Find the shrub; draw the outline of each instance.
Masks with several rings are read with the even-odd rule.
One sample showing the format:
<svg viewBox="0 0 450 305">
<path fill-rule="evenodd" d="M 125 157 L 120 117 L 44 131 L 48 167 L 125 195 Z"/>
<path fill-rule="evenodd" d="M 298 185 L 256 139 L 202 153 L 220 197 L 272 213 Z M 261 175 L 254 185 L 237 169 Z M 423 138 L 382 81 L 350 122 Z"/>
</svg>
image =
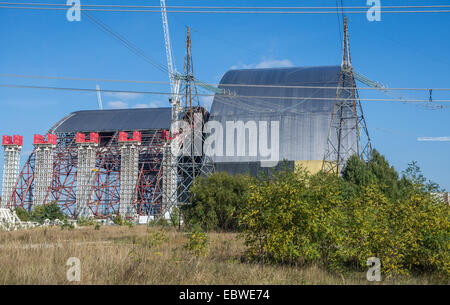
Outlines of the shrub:
<svg viewBox="0 0 450 305">
<path fill-rule="evenodd" d="M 232 176 L 224 172 L 220 172 L 206 177 L 200 177 L 196 179 L 193 185 L 190 189 L 190 204 L 182 206 L 182 213 L 185 223 L 191 226 L 200 225 L 204 231 L 219 230 L 230 231 L 238 229 L 238 215 L 240 214 L 242 207 L 246 204 L 248 191 L 248 185 L 251 178 L 247 176 L 238 175 Z"/>
<path fill-rule="evenodd" d="M 130 220 L 126 220 L 128 219 L 124 218 L 119 214 L 118 214 L 113 218 L 113 222 L 115 225 L 124 226 L 133 227 L 133 222 Z"/>
<path fill-rule="evenodd" d="M 273 177 L 253 182 L 250 186 L 250 194 L 248 203 L 242 210 L 240 220 L 243 230 L 240 236 L 247 244 L 247 258 L 277 263 L 320 263 L 332 269 L 342 269 L 349 266 L 355 267 L 359 270 L 365 270 L 367 259 L 373 256 L 380 258 L 383 273 L 388 277 L 400 274 L 408 274 L 413 271 L 436 271 L 446 277 L 450 277 L 450 235 L 449 206 L 436 200 L 416 182 L 406 179 L 411 186 L 408 192 L 402 198 L 392 199 L 385 191 L 383 184 L 381 188 L 376 181 L 364 186 L 359 186 L 356 192 L 353 184 L 339 177 L 321 173 L 310 175 L 301 169 L 296 172 L 278 172 Z"/>
<path fill-rule="evenodd" d="M 344 234 L 340 228 L 340 215 L 337 210 L 341 204 L 344 195 L 339 187 L 341 182 L 338 178 L 322 174 L 312 180 L 303 168 L 296 171 L 283 171 L 274 174 L 272 178 L 256 182 L 250 186 L 251 192 L 249 202 L 243 210 L 240 224 L 244 227 L 241 235 L 245 240 L 248 250 L 248 258 L 283 263 L 287 262 L 292 263 L 326 260 L 336 248 L 335 241 L 344 238 Z"/>
<path fill-rule="evenodd" d="M 27 210 L 20 206 L 15 208 L 15 212 L 19 219 L 22 221 L 26 222 L 31 220 L 31 217 Z"/>
<path fill-rule="evenodd" d="M 167 241 L 168 239 L 167 235 L 163 232 L 161 232 L 157 231 L 159 232 L 154 232 L 149 234 L 148 238 L 148 242 L 147 244 L 149 249 L 153 249 L 159 246 L 163 243 Z"/>
<path fill-rule="evenodd" d="M 88 226 L 95 225 L 96 223 L 96 221 L 91 217 L 79 217 L 77 221 L 77 224 L 80 226 Z"/>
<path fill-rule="evenodd" d="M 169 221 L 163 217 L 156 219 L 149 220 L 149 226 L 159 226 L 164 228 L 169 226 Z"/>
<path fill-rule="evenodd" d="M 54 203 L 46 204 L 42 205 L 34 206 L 30 214 L 30 220 L 38 222 L 42 224 L 46 219 L 53 221 L 56 219 L 63 221 L 67 219 L 67 216 L 62 212 L 60 208 L 55 201 Z"/>
<path fill-rule="evenodd" d="M 375 184 L 365 188 L 359 197 L 354 200 L 347 206 L 345 231 L 347 236 L 340 248 L 341 255 L 346 262 L 355 262 L 364 268 L 368 257 L 374 256 L 380 258 L 383 273 L 389 277 L 399 274 L 408 274 L 412 271 L 436 271 L 450 277 L 449 235 L 450 229 L 448 205 L 434 201 L 432 197 L 428 194 L 415 193 L 408 197 L 397 200 L 390 200 L 380 191 Z"/>
<path fill-rule="evenodd" d="M 192 232 L 188 233 L 188 238 L 189 238 L 188 242 L 184 246 L 184 248 L 188 250 L 194 254 L 197 257 L 204 255 L 206 255 L 207 248 L 208 244 L 208 235 L 199 229 L 197 228 L 192 231 Z"/>
<path fill-rule="evenodd" d="M 180 209 L 177 207 L 173 207 L 171 212 L 170 215 L 170 224 L 174 227 L 178 227 L 180 224 Z"/>
</svg>

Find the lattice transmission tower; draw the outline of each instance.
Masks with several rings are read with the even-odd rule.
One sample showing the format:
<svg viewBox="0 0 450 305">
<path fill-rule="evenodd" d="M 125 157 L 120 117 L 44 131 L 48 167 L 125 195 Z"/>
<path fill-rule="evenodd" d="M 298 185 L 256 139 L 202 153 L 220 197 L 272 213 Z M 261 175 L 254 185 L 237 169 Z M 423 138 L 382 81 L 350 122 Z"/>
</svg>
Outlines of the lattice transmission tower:
<svg viewBox="0 0 450 305">
<path fill-rule="evenodd" d="M 200 104 L 194 76 L 193 61 L 191 45 L 190 28 L 187 28 L 186 50 L 184 66 L 184 75 L 181 76 L 181 89 L 180 91 L 182 108 L 179 114 L 178 120 L 172 122 L 171 135 L 171 152 L 172 156 L 164 159 L 164 168 L 176 169 L 169 172 L 175 172 L 178 180 L 175 194 L 168 194 L 164 195 L 167 203 L 161 216 L 171 214 L 174 206 L 188 203 L 189 197 L 189 190 L 195 180 L 199 176 L 205 176 L 214 172 L 214 165 L 212 159 L 204 153 L 204 143 L 206 136 L 204 129 L 205 124 L 208 118 L 208 113 Z M 163 182 L 170 183 L 170 175 L 167 175 Z M 172 160 L 176 162 L 169 162 Z"/>
<path fill-rule="evenodd" d="M 355 81 L 354 73 L 351 61 L 347 18 L 344 16 L 343 55 L 334 104 L 331 116 L 327 142 L 327 146 L 323 161 L 322 170 L 329 173 L 340 174 L 347 161 L 352 155 L 356 155 L 362 160 L 369 161 L 372 152 L 372 148 L 370 138 L 366 124 L 363 111 Z"/>
</svg>

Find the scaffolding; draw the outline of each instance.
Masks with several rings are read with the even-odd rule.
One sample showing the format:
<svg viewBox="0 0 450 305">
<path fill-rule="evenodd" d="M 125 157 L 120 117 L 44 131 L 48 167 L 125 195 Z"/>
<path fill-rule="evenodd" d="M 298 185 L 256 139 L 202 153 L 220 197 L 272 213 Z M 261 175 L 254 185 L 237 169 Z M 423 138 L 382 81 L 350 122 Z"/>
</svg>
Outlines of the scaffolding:
<svg viewBox="0 0 450 305">
<path fill-rule="evenodd" d="M 121 160 L 120 171 L 120 196 L 119 215 L 122 217 L 131 218 L 135 218 L 137 213 L 132 203 L 136 188 L 138 178 L 139 166 L 139 150 L 141 143 L 141 133 L 136 131 L 133 134 L 133 138 L 129 139 L 127 133 L 123 132 L 119 133 L 119 140 Z"/>
<path fill-rule="evenodd" d="M 98 133 L 90 133 L 90 139 L 86 141 L 85 135 L 81 133 L 76 133 L 76 142 L 78 149 L 77 179 L 76 196 L 76 205 L 74 214 L 78 217 L 88 218 L 94 216 L 88 205 L 89 195 L 91 188 L 91 183 L 96 171 L 95 164 L 96 166 L 96 159 L 98 143 Z"/>
<path fill-rule="evenodd" d="M 1 208 L 9 207 L 9 202 L 12 196 L 14 189 L 15 185 L 19 175 L 20 157 L 20 151 L 21 153 L 23 139 L 22 136 L 16 135 L 12 136 L 3 136 L 2 143 L 4 150 L 4 166 L 3 170 L 2 191 L 2 195 Z"/>
<path fill-rule="evenodd" d="M 52 183 L 53 177 L 53 172 L 54 150 L 55 152 L 57 138 L 56 135 L 48 134 L 47 137 L 47 141 L 44 141 L 44 137 L 41 135 L 34 135 L 35 157 L 34 186 L 33 206 L 43 205 L 45 203 L 48 191 Z"/>
</svg>

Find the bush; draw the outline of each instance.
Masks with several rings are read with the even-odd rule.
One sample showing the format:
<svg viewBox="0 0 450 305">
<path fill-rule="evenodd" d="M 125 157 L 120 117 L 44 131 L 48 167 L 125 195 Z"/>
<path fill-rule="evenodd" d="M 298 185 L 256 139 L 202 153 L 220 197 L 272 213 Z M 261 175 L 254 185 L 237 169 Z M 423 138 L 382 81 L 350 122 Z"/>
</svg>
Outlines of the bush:
<svg viewBox="0 0 450 305">
<path fill-rule="evenodd" d="M 42 224 L 46 219 L 53 221 L 56 219 L 58 219 L 62 221 L 66 221 L 67 217 L 61 210 L 59 206 L 58 206 L 56 202 L 48 204 L 34 206 L 30 214 L 30 220 L 38 222 Z"/>
<path fill-rule="evenodd" d="M 361 267 L 365 266 L 368 257 L 374 256 L 380 259 L 382 266 L 382 271 L 388 276 L 394 276 L 398 274 L 408 274 L 412 271 L 436 271 L 450 277 L 450 263 L 449 240 L 450 225 L 449 218 L 449 208 L 447 204 L 437 202 L 428 194 L 415 192 L 408 197 L 397 200 L 389 200 L 379 189 L 376 184 L 365 188 L 359 197 L 354 199 L 346 208 L 346 214 L 345 231 L 347 236 L 340 248 L 340 255 L 347 262 L 355 262 Z"/>
<path fill-rule="evenodd" d="M 26 222 L 31 220 L 31 217 L 27 210 L 25 210 L 22 206 L 21 208 L 20 206 L 15 208 L 15 212 L 16 214 L 20 220 Z"/>
<path fill-rule="evenodd" d="M 170 215 L 170 224 L 174 227 L 178 227 L 180 224 L 180 209 L 177 207 L 173 207 L 171 212 Z"/>
<path fill-rule="evenodd" d="M 91 217 L 79 217 L 77 221 L 77 224 L 80 226 L 88 226 L 95 225 L 96 223 L 96 221 Z"/>
<path fill-rule="evenodd" d="M 115 225 L 124 226 L 133 227 L 133 222 L 130 220 L 126 220 L 128 219 L 124 218 L 119 214 L 118 214 L 113 218 L 113 222 Z"/>
<path fill-rule="evenodd" d="M 240 224 L 244 227 L 241 235 L 245 240 L 248 250 L 247 254 L 249 258 L 280 263 L 293 263 L 326 260 L 336 248 L 336 240 L 340 240 L 345 237 L 344 233 L 341 228 L 341 215 L 336 211 L 340 206 L 344 196 L 340 186 L 341 180 L 336 177 L 320 174 L 313 179 L 302 169 L 295 171 L 284 171 L 275 173 L 271 179 L 258 181 L 250 186 L 251 191 L 250 198 L 247 205 L 243 210 Z"/>
<path fill-rule="evenodd" d="M 192 232 L 188 233 L 188 239 L 189 237 L 188 243 L 184 245 L 184 248 L 190 251 L 197 257 L 204 255 L 206 255 L 207 248 L 208 244 L 208 235 L 199 229 L 197 228 Z"/>
<path fill-rule="evenodd" d="M 159 246 L 168 240 L 168 239 L 167 235 L 163 232 L 161 232 L 157 231 L 157 232 L 150 233 L 148 237 L 148 248 L 151 249 L 157 248 Z"/>
<path fill-rule="evenodd" d="M 182 212 L 183 218 L 186 224 L 192 227 L 199 224 L 204 231 L 218 230 L 229 231 L 236 230 L 238 226 L 238 217 L 241 211 L 242 207 L 246 204 L 248 192 L 248 185 L 251 178 L 247 176 L 238 175 L 232 176 L 224 172 L 220 172 L 207 177 L 198 177 L 190 189 L 190 204 L 182 207 Z"/>
<path fill-rule="evenodd" d="M 389 277 L 414 271 L 436 271 L 445 276 L 450 276 L 450 259 L 449 242 L 450 236 L 449 205 L 437 201 L 416 182 L 404 178 L 411 186 L 402 198 L 396 199 L 391 198 L 384 185 L 379 186 L 376 178 L 366 186 L 348 182 L 341 178 L 322 173 L 311 175 L 301 169 L 295 172 L 284 171 L 277 173 L 270 178 L 253 182 L 250 186 L 250 194 L 248 203 L 242 210 L 240 221 L 243 230 L 240 236 L 247 244 L 247 257 L 254 260 L 282 263 L 320 263 L 334 270 L 352 266 L 360 270 L 366 270 L 367 258 L 374 256 L 381 260 L 382 272 Z"/>
</svg>

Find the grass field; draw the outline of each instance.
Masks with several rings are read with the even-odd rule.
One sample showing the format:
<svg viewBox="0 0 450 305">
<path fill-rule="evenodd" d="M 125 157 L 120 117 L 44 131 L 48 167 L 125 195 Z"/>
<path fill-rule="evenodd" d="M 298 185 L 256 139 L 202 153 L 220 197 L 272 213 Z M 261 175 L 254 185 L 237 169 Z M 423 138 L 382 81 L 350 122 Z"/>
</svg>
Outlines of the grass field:
<svg viewBox="0 0 450 305">
<path fill-rule="evenodd" d="M 245 248 L 242 242 L 236 238 L 236 234 L 228 233 L 208 233 L 209 243 L 206 255 L 197 257 L 182 246 L 188 242 L 187 234 L 173 229 L 149 228 L 142 226 L 129 227 L 123 226 L 102 226 L 99 231 L 90 226 L 70 230 L 58 228 L 38 228 L 13 232 L 0 232 L 0 285 L 9 284 L 374 284 L 367 281 L 365 272 L 356 272 L 345 274 L 332 274 L 316 266 L 287 266 L 252 264 L 242 260 Z M 65 264 L 70 257 L 78 257 L 81 263 L 81 282 L 69 282 L 66 277 L 66 272 L 70 267 Z M 380 282 L 376 284 L 431 284 L 440 282 L 431 276 L 420 276 Z M 149 236 L 155 236 L 156 231 L 168 236 L 158 245 L 149 247 Z"/>
</svg>

